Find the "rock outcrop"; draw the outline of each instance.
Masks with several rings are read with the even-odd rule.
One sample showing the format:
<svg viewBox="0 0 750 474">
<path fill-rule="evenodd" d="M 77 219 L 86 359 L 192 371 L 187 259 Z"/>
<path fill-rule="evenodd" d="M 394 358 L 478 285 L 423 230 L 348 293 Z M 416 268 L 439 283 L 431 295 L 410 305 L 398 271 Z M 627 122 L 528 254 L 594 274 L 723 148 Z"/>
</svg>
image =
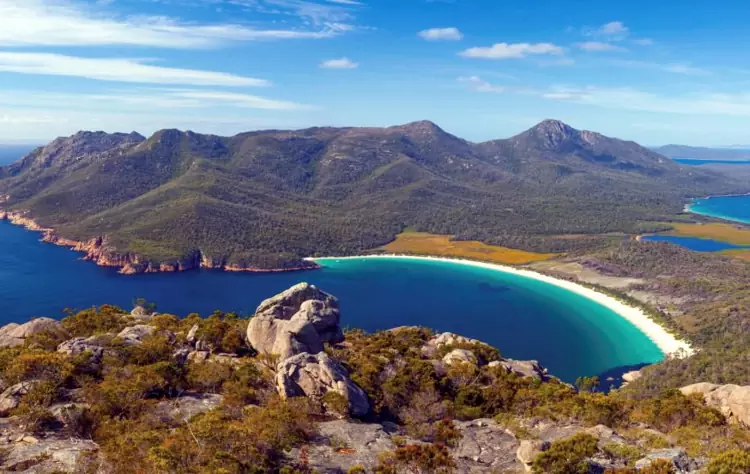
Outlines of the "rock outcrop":
<svg viewBox="0 0 750 474">
<path fill-rule="evenodd" d="M 550 446 L 550 442 L 541 440 L 522 440 L 516 452 L 517 459 L 522 463 L 526 471 L 530 472 L 532 469 L 533 462 L 540 453 L 546 451 Z"/>
<path fill-rule="evenodd" d="M 61 327 L 59 322 L 50 318 L 36 318 L 22 324 L 11 323 L 0 328 L 0 347 L 11 347 L 23 345 L 26 338 L 39 333 L 50 330 L 55 330 Z"/>
<path fill-rule="evenodd" d="M 721 411 L 730 422 L 738 423 L 750 428 L 750 386 L 728 385 L 719 385 L 708 383 L 698 383 L 681 388 L 680 391 L 685 395 L 689 395 L 697 393 L 702 394 L 707 404 Z"/>
<path fill-rule="evenodd" d="M 146 338 L 157 333 L 157 329 L 156 327 L 144 324 L 141 324 L 133 326 L 127 327 L 117 334 L 117 338 L 121 339 L 126 345 L 134 345 L 141 344 L 145 338 Z M 170 341 L 174 341 L 175 335 L 168 331 L 162 331 L 158 333 L 167 337 Z"/>
<path fill-rule="evenodd" d="M 343 334 L 339 325 L 340 319 L 339 303 L 336 298 L 307 283 L 301 283 L 261 303 L 249 324 L 247 332 L 247 338 L 250 345 L 261 354 L 274 354 L 279 356 L 281 360 L 303 353 L 315 354 L 323 350 L 323 343 L 335 343 L 343 341 Z"/>
<path fill-rule="evenodd" d="M 91 353 L 93 362 L 100 362 L 104 352 L 104 347 L 101 345 L 100 338 L 96 336 L 93 336 L 88 338 L 78 337 L 63 342 L 57 347 L 57 352 L 69 355 L 77 355 L 87 351 Z"/>
<path fill-rule="evenodd" d="M 478 360 L 474 353 L 468 350 L 464 349 L 454 349 L 444 356 L 442 360 L 443 363 L 450 366 L 459 363 L 468 363 L 474 365 L 478 365 Z"/>
<path fill-rule="evenodd" d="M 12 444 L 0 465 L 0 472 L 19 472 L 32 474 L 74 473 L 89 472 L 96 472 L 96 468 L 99 464 L 97 457 L 99 446 L 90 440 L 74 439 L 59 439 L 55 438 L 45 439 L 39 439 L 31 436 L 27 436 Z"/>
<path fill-rule="evenodd" d="M 635 469 L 642 469 L 651 465 L 654 461 L 663 460 L 670 462 L 673 466 L 677 473 L 688 473 L 695 472 L 698 468 L 697 463 L 688 457 L 685 451 L 680 448 L 673 448 L 669 449 L 663 449 L 650 452 L 644 457 L 636 462 Z"/>
<path fill-rule="evenodd" d="M 21 399 L 31 389 L 34 384 L 32 380 L 18 383 L 7 388 L 0 396 L 0 417 L 8 415 L 10 411 L 18 407 Z"/>
<path fill-rule="evenodd" d="M 339 362 L 330 358 L 324 351 L 317 354 L 302 353 L 284 360 L 279 365 L 277 369 L 276 382 L 277 389 L 280 395 L 285 398 L 299 396 L 306 396 L 320 401 L 328 392 L 336 392 L 347 401 L 349 412 L 352 416 L 359 417 L 366 415 L 369 411 L 369 403 L 365 392 L 351 380 L 347 371 Z"/>
</svg>

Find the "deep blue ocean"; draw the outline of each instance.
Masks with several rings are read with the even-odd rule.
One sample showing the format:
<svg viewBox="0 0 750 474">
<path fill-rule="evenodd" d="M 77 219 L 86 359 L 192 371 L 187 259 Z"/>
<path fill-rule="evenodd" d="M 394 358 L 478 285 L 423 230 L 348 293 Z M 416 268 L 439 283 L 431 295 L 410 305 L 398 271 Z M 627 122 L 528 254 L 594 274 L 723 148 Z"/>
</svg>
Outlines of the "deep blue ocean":
<svg viewBox="0 0 750 474">
<path fill-rule="evenodd" d="M 750 248 L 750 246 L 746 246 L 736 245 L 725 242 L 709 239 L 680 236 L 655 235 L 643 236 L 641 240 L 649 241 L 667 242 L 685 247 L 698 252 L 717 252 L 725 250 Z"/>
<path fill-rule="evenodd" d="M 62 317 L 64 307 L 79 309 L 107 303 L 130 309 L 135 298 L 144 297 L 156 303 L 159 311 L 183 316 L 191 312 L 207 314 L 217 309 L 250 315 L 261 301 L 301 281 L 308 281 L 339 297 L 342 304 L 342 326 L 372 331 L 406 325 L 423 325 L 439 331 L 450 331 L 483 340 L 499 348 L 505 357 L 540 360 L 555 375 L 572 382 L 579 375 L 598 375 L 611 370 L 660 360 L 663 356 L 654 343 L 628 322 L 608 309 L 580 296 L 542 282 L 495 271 L 452 263 L 396 259 L 327 261 L 323 269 L 306 272 L 263 274 L 248 274 L 213 271 L 193 271 L 175 274 L 119 275 L 116 271 L 79 260 L 80 255 L 67 249 L 39 242 L 39 234 L 0 221 L 0 323 L 22 322 L 36 316 Z"/>
</svg>

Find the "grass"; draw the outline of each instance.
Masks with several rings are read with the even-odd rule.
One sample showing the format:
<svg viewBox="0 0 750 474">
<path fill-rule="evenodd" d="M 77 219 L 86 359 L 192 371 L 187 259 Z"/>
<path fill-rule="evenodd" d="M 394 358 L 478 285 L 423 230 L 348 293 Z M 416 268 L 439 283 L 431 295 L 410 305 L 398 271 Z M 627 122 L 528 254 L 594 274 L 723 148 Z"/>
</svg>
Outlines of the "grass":
<svg viewBox="0 0 750 474">
<path fill-rule="evenodd" d="M 381 250 L 391 253 L 401 253 L 462 258 L 485 261 L 496 263 L 520 265 L 549 259 L 559 255 L 551 254 L 536 253 L 493 245 L 489 245 L 476 241 L 453 241 L 451 236 L 419 232 L 406 231 L 396 236 L 394 241 L 382 247 Z"/>
<path fill-rule="evenodd" d="M 739 245 L 750 245 L 750 227 L 742 226 L 738 224 L 713 223 L 705 224 L 692 224 L 672 223 L 673 230 L 667 233 L 672 235 L 712 239 Z"/>
<path fill-rule="evenodd" d="M 750 250 L 740 249 L 735 249 L 731 250 L 726 250 L 719 253 L 731 256 L 739 259 L 746 260 L 750 262 Z"/>
</svg>

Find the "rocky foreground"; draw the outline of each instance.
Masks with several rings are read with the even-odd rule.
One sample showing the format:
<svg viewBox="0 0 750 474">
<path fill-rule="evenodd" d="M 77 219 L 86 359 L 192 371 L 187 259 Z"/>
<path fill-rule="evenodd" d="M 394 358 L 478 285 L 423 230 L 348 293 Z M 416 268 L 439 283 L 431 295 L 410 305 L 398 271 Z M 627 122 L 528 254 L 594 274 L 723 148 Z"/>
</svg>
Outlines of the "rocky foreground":
<svg viewBox="0 0 750 474">
<path fill-rule="evenodd" d="M 113 472 L 320 472 L 324 473 L 471 472 L 673 472 L 750 473 L 750 411 L 750 387 L 695 384 L 653 400 L 589 393 L 591 385 L 583 378 L 577 390 L 551 376 L 537 362 L 507 360 L 485 343 L 450 333 L 434 334 L 420 328 L 398 328 L 371 335 L 355 331 L 343 334 L 338 299 L 303 282 L 263 302 L 249 321 L 218 313 L 206 319 L 155 314 L 141 305 L 129 314 L 111 306 L 85 311 L 59 321 L 45 318 L 0 327 L 0 471 L 5 472 L 43 473 Z"/>
</svg>

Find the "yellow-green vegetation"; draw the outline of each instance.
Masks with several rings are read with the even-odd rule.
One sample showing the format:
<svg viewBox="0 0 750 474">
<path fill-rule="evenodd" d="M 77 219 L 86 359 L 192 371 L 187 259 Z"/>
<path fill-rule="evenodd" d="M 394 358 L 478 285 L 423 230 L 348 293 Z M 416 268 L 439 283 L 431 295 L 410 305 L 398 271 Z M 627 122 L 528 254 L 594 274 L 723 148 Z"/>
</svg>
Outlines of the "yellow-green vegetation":
<svg viewBox="0 0 750 474">
<path fill-rule="evenodd" d="M 750 261 L 750 250 L 740 249 L 734 249 L 728 250 L 718 252 L 724 255 L 728 255 L 732 257 L 748 261 Z"/>
<path fill-rule="evenodd" d="M 739 245 L 750 245 L 750 227 L 737 224 L 715 223 L 700 224 L 678 223 L 671 223 L 672 230 L 666 233 L 671 235 L 712 239 Z"/>
<path fill-rule="evenodd" d="M 497 263 L 519 265 L 554 258 L 557 254 L 527 252 L 527 251 L 492 245 L 477 241 L 452 240 L 452 236 L 410 231 L 397 235 L 394 241 L 382 247 L 383 252 L 461 258 Z"/>
<path fill-rule="evenodd" d="M 310 473 L 304 447 L 315 440 L 318 422 L 347 417 L 346 401 L 332 394 L 318 401 L 301 398 L 282 400 L 277 396 L 271 360 L 254 354 L 241 337 L 248 321 L 233 314 L 217 312 L 204 319 L 193 314 L 183 319 L 161 314 L 148 323 L 157 329 L 138 344 L 129 345 L 111 334 L 137 322 L 116 306 L 104 306 L 69 315 L 62 322 L 62 328 L 29 339 L 22 347 L 0 349 L 0 379 L 8 383 L 29 382 L 29 391 L 13 411 L 27 427 L 42 433 L 50 429 L 65 430 L 66 435 L 94 440 L 100 447 L 100 455 L 112 473 L 203 474 Z M 581 379 L 582 392 L 555 379 L 542 381 L 512 373 L 502 367 L 485 363 L 501 359 L 498 350 L 480 343 L 464 342 L 427 355 L 420 350 L 433 335 L 428 329 L 404 328 L 368 334 L 357 330 L 346 333 L 346 343 L 326 350 L 344 365 L 369 398 L 372 409 L 366 421 L 396 423 L 403 437 L 394 450 L 382 453 L 375 473 L 386 474 L 398 472 L 450 473 L 458 470 L 449 450 L 460 442 L 461 434 L 454 421 L 490 417 L 505 425 L 533 419 L 590 427 L 601 424 L 615 428 L 635 446 L 649 446 L 644 429 L 659 429 L 669 447 L 675 443 L 685 447 L 691 456 L 710 456 L 716 473 L 733 472 L 726 466 L 743 466 L 747 460 L 741 453 L 750 448 L 750 431 L 728 423 L 719 412 L 706 406 L 699 396 L 687 397 L 674 390 L 639 399 L 616 393 L 610 395 L 594 392 L 589 380 Z M 587 458 L 598 450 L 627 464 L 638 458 L 640 450 L 610 445 L 600 448 L 592 436 L 580 434 L 570 440 L 558 441 L 533 464 L 537 472 L 582 472 Z M 214 408 L 186 419 L 166 415 L 185 393 L 222 395 Z M 214 354 L 230 351 L 235 355 L 228 362 L 216 357 L 203 361 L 176 357 L 175 346 L 184 345 L 188 331 L 197 324 L 197 334 Z M 99 358 L 90 351 L 71 356 L 55 351 L 58 343 L 73 337 L 93 338 L 105 349 Z M 480 361 L 479 365 L 461 363 L 439 368 L 433 361 L 451 348 L 471 349 Z M 63 429 L 49 408 L 60 402 L 73 402 Z M 300 454 L 292 459 L 285 454 L 297 447 Z"/>
</svg>

